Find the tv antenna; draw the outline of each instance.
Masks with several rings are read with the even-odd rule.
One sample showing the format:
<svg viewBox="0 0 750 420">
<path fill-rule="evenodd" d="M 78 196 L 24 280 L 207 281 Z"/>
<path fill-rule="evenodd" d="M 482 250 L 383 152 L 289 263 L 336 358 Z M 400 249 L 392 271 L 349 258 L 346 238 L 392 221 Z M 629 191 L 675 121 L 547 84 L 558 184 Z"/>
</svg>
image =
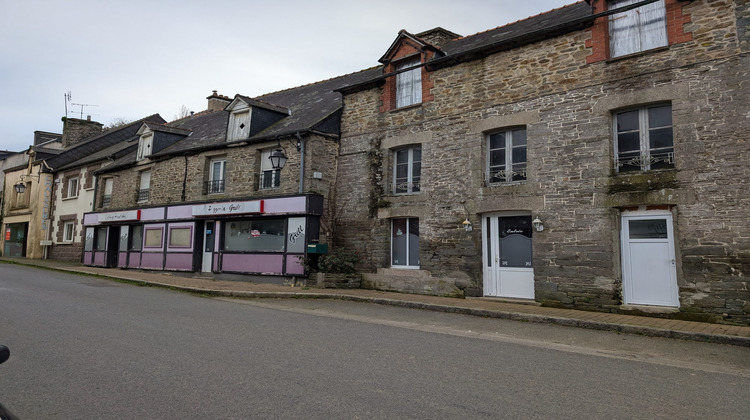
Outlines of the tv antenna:
<svg viewBox="0 0 750 420">
<path fill-rule="evenodd" d="M 81 108 L 80 115 L 80 119 L 83 119 L 83 113 L 84 115 L 83 109 L 84 111 L 84 107 L 96 107 L 99 105 L 88 104 L 84 104 L 72 103 L 71 101 L 71 105 L 78 106 L 82 107 Z M 93 114 L 88 114 L 91 115 Z"/>
<path fill-rule="evenodd" d="M 64 94 L 65 100 L 65 116 L 67 119 L 68 115 L 68 104 L 71 100 L 72 99 L 72 95 L 71 91 L 69 91 Z"/>
</svg>

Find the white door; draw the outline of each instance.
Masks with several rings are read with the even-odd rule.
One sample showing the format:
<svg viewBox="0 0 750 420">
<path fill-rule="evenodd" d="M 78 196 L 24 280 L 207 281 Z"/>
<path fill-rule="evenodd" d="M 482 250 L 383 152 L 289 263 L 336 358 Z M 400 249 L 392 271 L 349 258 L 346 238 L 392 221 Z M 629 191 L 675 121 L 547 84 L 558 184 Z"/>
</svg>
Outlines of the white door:
<svg viewBox="0 0 750 420">
<path fill-rule="evenodd" d="M 676 270 L 672 220 L 672 213 L 658 212 L 644 212 L 644 213 L 622 214 L 621 246 L 622 250 L 623 284 L 624 303 L 675 307 L 679 307 L 678 289 L 676 279 Z"/>
<path fill-rule="evenodd" d="M 532 264 L 532 231 L 531 216 L 527 214 L 494 214 L 484 216 L 483 254 L 484 274 L 484 295 L 489 296 L 495 296 L 515 298 L 534 299 L 534 276 Z"/>
<path fill-rule="evenodd" d="M 202 261 L 202 272 L 212 272 L 213 266 L 213 254 L 215 246 L 215 223 L 212 221 L 206 221 L 204 225 L 204 243 Z"/>
</svg>

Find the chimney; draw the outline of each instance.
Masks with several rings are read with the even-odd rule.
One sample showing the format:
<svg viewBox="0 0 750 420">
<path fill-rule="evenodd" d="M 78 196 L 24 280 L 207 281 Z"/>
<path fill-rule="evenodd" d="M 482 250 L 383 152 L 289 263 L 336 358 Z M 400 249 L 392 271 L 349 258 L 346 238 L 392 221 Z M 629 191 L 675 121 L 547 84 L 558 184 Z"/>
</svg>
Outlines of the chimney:
<svg viewBox="0 0 750 420">
<path fill-rule="evenodd" d="M 207 111 L 212 112 L 222 110 L 231 102 L 230 98 L 226 96 L 218 94 L 217 90 L 213 90 L 211 95 L 207 97 L 208 102 L 208 106 Z"/>
<path fill-rule="evenodd" d="M 62 117 L 63 125 L 62 144 L 63 148 L 67 148 L 102 132 L 103 124 L 91 120 L 89 115 L 86 120 L 81 119 Z"/>
<path fill-rule="evenodd" d="M 437 27 L 430 30 L 417 34 L 416 36 L 431 45 L 441 50 L 443 46 L 449 42 L 454 39 L 460 38 L 461 35 L 452 32 L 440 27 Z"/>
</svg>

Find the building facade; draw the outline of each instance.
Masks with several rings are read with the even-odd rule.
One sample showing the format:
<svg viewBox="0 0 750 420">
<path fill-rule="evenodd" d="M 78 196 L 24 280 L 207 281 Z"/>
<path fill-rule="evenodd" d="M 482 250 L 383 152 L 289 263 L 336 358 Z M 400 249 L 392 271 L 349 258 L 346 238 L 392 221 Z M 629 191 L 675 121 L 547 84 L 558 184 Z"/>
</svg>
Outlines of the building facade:
<svg viewBox="0 0 750 420">
<path fill-rule="evenodd" d="M 445 41 L 440 29 L 414 35 L 402 31 L 382 59 L 381 76 L 344 89 L 338 196 L 340 202 L 367 204 L 344 207 L 337 245 L 358 250 L 368 287 L 422 293 L 528 299 L 550 305 L 609 311 L 655 312 L 702 319 L 750 323 L 748 276 L 750 220 L 744 190 L 747 183 L 747 130 L 748 64 L 747 2 L 663 0 L 632 8 L 629 1 L 599 1 L 574 4 L 477 35 Z"/>
</svg>

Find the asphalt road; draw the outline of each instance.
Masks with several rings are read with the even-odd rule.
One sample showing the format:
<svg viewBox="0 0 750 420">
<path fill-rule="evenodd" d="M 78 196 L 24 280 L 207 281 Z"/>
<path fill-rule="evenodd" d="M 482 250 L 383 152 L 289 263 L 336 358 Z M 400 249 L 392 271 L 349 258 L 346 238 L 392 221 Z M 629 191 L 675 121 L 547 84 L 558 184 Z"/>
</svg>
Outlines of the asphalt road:
<svg viewBox="0 0 750 420">
<path fill-rule="evenodd" d="M 750 410 L 750 349 L 738 347 L 642 337 L 339 301 L 277 300 L 247 301 L 203 298 L 189 294 L 19 266 L 0 265 L 0 342 L 11 347 L 11 359 L 0 367 L 0 401 L 22 419 L 220 418 L 416 418 L 746 418 Z"/>
</svg>

